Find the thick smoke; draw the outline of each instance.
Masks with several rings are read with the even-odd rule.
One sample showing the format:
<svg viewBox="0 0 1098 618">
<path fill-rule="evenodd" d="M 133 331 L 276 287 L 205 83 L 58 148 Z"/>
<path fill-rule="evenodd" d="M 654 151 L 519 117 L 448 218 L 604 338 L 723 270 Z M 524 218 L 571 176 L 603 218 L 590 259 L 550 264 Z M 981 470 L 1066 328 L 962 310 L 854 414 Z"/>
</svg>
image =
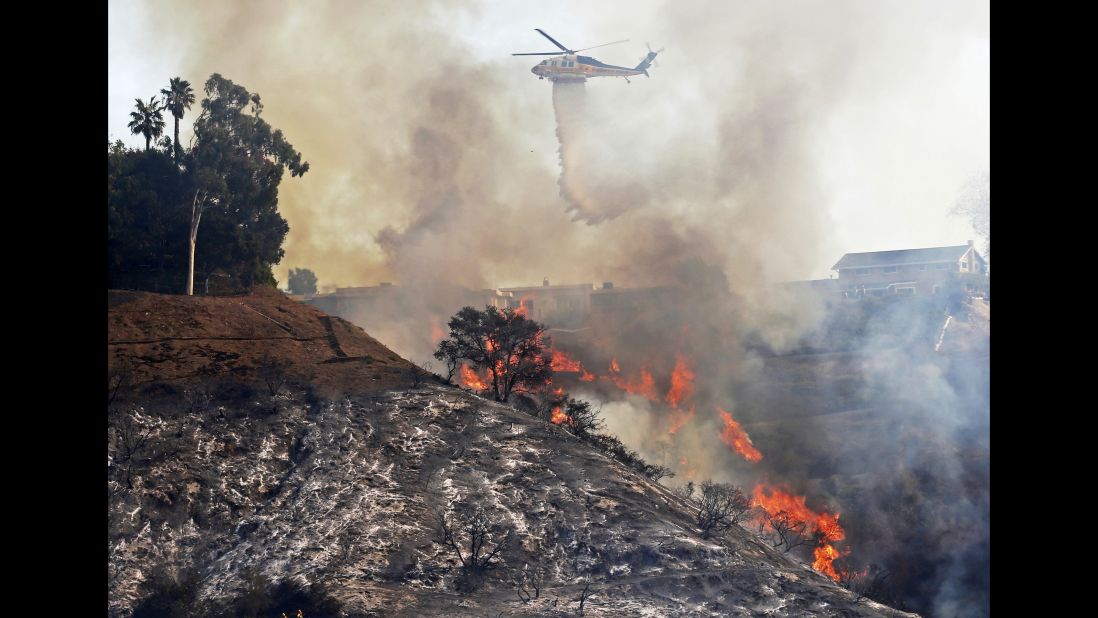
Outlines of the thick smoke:
<svg viewBox="0 0 1098 618">
<path fill-rule="evenodd" d="M 313 165 L 306 177 L 283 181 L 279 207 L 291 226 L 282 266 L 313 268 L 323 285 L 394 283 L 386 298 L 347 317 L 409 359 L 427 361 L 447 318 L 466 300 L 463 290 L 535 284 L 548 275 L 554 283 L 613 281 L 616 287 L 666 286 L 674 294 L 654 299 L 626 336 L 581 349 L 601 374 L 615 357 L 628 377 L 651 371 L 660 400 L 590 387 L 574 393 L 602 403 L 611 430 L 650 460 L 675 467 L 680 481 L 711 478 L 749 485 L 764 476 L 843 510 L 854 549 L 885 562 L 946 527 L 926 524 L 915 534 L 889 522 L 898 500 L 921 499 L 909 514 L 975 526 L 963 556 L 942 545 L 906 580 L 932 582 L 912 595 L 943 616 L 979 614 L 980 523 L 986 521 L 984 497 L 963 488 L 982 478 L 971 462 L 930 449 L 904 452 L 901 445 L 939 417 L 970 418 L 987 404 L 979 394 L 957 395 L 958 367 L 941 367 L 941 360 L 904 357 L 857 366 L 779 366 L 751 350 L 789 351 L 821 327 L 825 307 L 775 289 L 777 281 L 804 278 L 840 256 L 826 211 L 835 194 L 821 175 L 832 119 L 872 108 L 909 75 L 931 75 L 940 68 L 924 37 L 932 25 L 944 44 L 986 32 L 986 8 L 855 2 L 807 2 L 791 7 L 768 2 L 662 3 L 614 11 L 578 4 L 579 15 L 603 32 L 625 32 L 666 48 L 649 80 L 595 79 L 585 84 L 549 84 L 533 79 L 524 61 L 507 56 L 489 60 L 471 51 L 454 24 L 478 19 L 487 9 L 472 0 L 461 3 L 324 2 L 157 3 L 148 9 L 148 46 L 184 49 L 177 73 L 163 76 L 147 98 L 178 73 L 197 87 L 215 71 L 262 95 L 267 117 Z M 843 459 L 816 461 L 801 453 L 818 452 L 820 440 L 848 450 L 843 426 L 874 447 L 864 461 L 893 465 L 894 474 L 871 474 Z M 687 421 L 672 435 L 671 408 L 664 399 L 678 355 L 687 356 L 696 375 L 691 405 L 676 412 Z M 745 463 L 720 442 L 720 407 L 742 421 L 765 456 L 757 466 Z M 822 401 L 876 408 L 873 424 L 834 425 L 836 416 L 802 414 Z M 978 417 L 933 444 L 985 436 Z M 599 51 L 598 58 L 620 65 L 625 51 Z M 931 493 L 927 479 L 949 479 L 942 496 Z M 911 483 L 907 492 L 891 490 L 896 477 Z M 885 346 L 883 335 L 865 339 L 868 348 Z M 815 378 L 833 369 L 834 381 Z"/>
</svg>

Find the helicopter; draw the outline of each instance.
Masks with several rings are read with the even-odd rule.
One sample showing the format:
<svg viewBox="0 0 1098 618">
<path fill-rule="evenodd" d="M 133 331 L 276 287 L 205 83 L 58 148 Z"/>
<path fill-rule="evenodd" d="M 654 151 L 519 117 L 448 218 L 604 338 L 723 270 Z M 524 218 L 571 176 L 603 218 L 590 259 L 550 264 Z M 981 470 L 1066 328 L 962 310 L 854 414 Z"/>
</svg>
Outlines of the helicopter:
<svg viewBox="0 0 1098 618">
<path fill-rule="evenodd" d="M 649 77 L 648 69 L 656 57 L 663 49 L 654 52 L 648 45 L 649 52 L 643 60 L 634 68 L 605 64 L 592 57 L 577 55 L 579 52 L 629 41 L 623 40 L 577 50 L 568 49 L 541 29 L 534 29 L 545 37 L 561 50 L 556 52 L 516 53 L 512 56 L 562 56 L 558 59 L 545 59 L 530 70 L 541 79 L 548 79 L 553 82 L 585 82 L 588 77 L 622 77 L 629 81 L 629 77 L 642 74 Z"/>
</svg>

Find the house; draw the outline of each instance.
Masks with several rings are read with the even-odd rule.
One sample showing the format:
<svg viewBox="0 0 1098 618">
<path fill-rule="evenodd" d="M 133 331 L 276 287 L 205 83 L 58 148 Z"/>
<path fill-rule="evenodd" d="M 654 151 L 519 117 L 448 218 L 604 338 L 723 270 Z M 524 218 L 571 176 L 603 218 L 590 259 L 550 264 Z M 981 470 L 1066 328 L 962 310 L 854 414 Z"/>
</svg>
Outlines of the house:
<svg viewBox="0 0 1098 618">
<path fill-rule="evenodd" d="M 941 293 L 950 283 L 959 283 L 970 291 L 982 289 L 988 273 L 986 260 L 977 252 L 971 239 L 966 245 L 846 254 L 831 269 L 838 272 L 838 288 L 847 299 L 865 296 L 907 295 L 929 295 Z"/>
<path fill-rule="evenodd" d="M 496 298 L 492 304 L 502 309 L 508 307 L 515 308 L 524 307 L 531 319 L 560 328 L 572 328 L 583 325 L 589 317 L 591 309 L 591 295 L 595 288 L 594 284 L 550 285 L 547 277 L 541 286 L 499 288 L 496 292 Z"/>
</svg>

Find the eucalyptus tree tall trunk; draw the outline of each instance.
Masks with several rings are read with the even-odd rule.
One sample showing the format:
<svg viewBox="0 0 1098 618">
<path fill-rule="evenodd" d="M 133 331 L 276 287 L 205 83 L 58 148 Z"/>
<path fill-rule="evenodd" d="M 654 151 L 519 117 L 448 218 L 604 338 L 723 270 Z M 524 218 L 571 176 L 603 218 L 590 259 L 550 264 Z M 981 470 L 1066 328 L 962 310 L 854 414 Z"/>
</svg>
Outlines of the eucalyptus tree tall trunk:
<svg viewBox="0 0 1098 618">
<path fill-rule="evenodd" d="M 201 217 L 205 206 L 206 194 L 200 190 L 196 190 L 195 196 L 192 205 L 192 216 L 189 237 L 189 247 L 188 272 L 186 286 L 186 295 L 193 295 L 194 263 L 196 245 L 197 233 Z"/>
</svg>

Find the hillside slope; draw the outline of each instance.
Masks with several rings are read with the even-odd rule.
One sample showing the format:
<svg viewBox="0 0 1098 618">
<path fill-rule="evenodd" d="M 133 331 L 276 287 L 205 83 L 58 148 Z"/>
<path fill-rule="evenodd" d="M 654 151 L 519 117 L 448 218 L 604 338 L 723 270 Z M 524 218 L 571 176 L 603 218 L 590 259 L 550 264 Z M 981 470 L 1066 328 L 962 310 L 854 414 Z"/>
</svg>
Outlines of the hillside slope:
<svg viewBox="0 0 1098 618">
<path fill-rule="evenodd" d="M 269 581 L 319 583 L 342 606 L 341 615 L 568 616 L 578 613 L 580 592 L 590 583 L 584 614 L 594 616 L 907 616 L 849 592 L 737 527 L 721 538 L 702 540 L 691 522 L 697 507 L 554 426 L 515 409 L 443 385 L 411 382 L 412 366 L 355 327 L 270 292 L 234 298 L 190 298 L 112 291 L 108 296 L 109 361 L 115 376 L 127 376 L 110 405 L 109 456 L 110 614 L 127 617 L 147 593 L 140 583 L 160 567 L 197 572 L 200 597 L 224 606 L 245 595 L 256 574 Z M 461 593 L 455 552 L 435 540 L 439 515 L 466 522 L 473 508 L 481 508 L 493 524 L 490 546 L 510 531 L 513 537 L 476 591 Z M 539 598 L 523 604 L 511 582 L 526 564 L 545 567 L 547 578 Z M 273 396 L 261 377 L 274 358 L 281 359 L 290 384 Z"/>
</svg>

